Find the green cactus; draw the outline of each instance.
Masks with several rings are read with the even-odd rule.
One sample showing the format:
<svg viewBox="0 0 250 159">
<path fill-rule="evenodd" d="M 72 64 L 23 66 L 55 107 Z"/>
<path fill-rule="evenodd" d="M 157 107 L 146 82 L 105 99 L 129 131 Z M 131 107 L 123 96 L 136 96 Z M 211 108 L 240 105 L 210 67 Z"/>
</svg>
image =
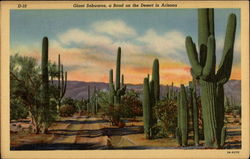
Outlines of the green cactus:
<svg viewBox="0 0 250 159">
<path fill-rule="evenodd" d="M 215 39 L 214 34 L 214 13 L 213 9 L 198 9 L 198 34 L 199 54 L 200 60 L 198 60 L 198 56 L 195 45 L 189 35 L 186 39 L 186 48 L 188 56 L 191 66 L 191 73 L 194 78 L 198 80 L 200 84 L 201 94 L 201 101 L 203 113 L 204 128 L 205 142 L 205 146 L 208 147 L 219 148 L 221 145 L 221 132 L 224 125 L 224 89 L 223 85 L 229 80 L 231 72 L 233 59 L 233 53 L 235 36 L 236 26 L 236 15 L 232 14 L 229 16 L 226 33 L 224 44 L 224 48 L 222 58 L 217 73 L 216 70 Z"/>
<path fill-rule="evenodd" d="M 149 97 L 154 95 L 150 95 L 149 80 L 148 78 L 144 78 L 143 91 L 143 112 L 144 128 L 144 132 L 146 139 L 151 139 L 152 137 L 152 127 L 153 123 L 152 118 L 153 118 L 152 113 L 153 109 L 152 111 L 152 106 L 151 102 L 152 104 L 151 97 Z"/>
<path fill-rule="evenodd" d="M 177 117 L 178 118 L 177 125 L 178 125 L 176 131 L 176 136 L 177 142 L 179 146 L 187 146 L 188 136 L 188 104 L 186 90 L 183 84 L 181 84 L 180 91 L 178 94 L 177 99 L 178 112 Z"/>
<path fill-rule="evenodd" d="M 114 102 L 115 90 L 113 82 L 113 69 L 111 69 L 109 73 L 109 103 L 112 105 L 114 105 Z"/>
<path fill-rule="evenodd" d="M 188 104 L 187 99 L 186 90 L 183 84 L 182 83 L 180 90 L 181 88 L 180 93 L 180 97 L 179 101 L 180 107 L 180 113 L 179 115 L 180 119 L 179 123 L 180 121 L 180 130 L 181 134 L 182 146 L 187 146 L 188 136 Z"/>
<path fill-rule="evenodd" d="M 221 144 L 221 148 L 222 147 L 225 145 L 226 137 L 226 128 L 224 125 L 221 132 L 221 142 L 220 140 Z"/>
<path fill-rule="evenodd" d="M 89 108 L 91 108 L 90 103 L 90 86 L 88 84 L 87 89 L 87 93 L 88 91 L 87 98 L 87 112 L 89 113 L 91 109 Z"/>
<path fill-rule="evenodd" d="M 176 135 L 176 139 L 179 146 L 182 146 L 182 140 L 180 139 L 182 139 L 181 135 L 182 137 L 180 129 L 181 127 L 181 109 L 180 102 L 181 98 L 180 91 L 177 96 L 177 122 Z"/>
<path fill-rule="evenodd" d="M 42 62 L 41 60 L 42 74 L 41 94 L 43 110 L 44 129 L 44 133 L 46 133 L 48 129 L 48 120 L 49 99 L 49 83 L 48 66 L 48 47 L 49 43 L 48 42 L 48 38 L 46 37 L 43 38 L 42 47 Z"/>
<path fill-rule="evenodd" d="M 153 83 L 153 87 L 150 88 L 153 88 L 154 94 L 154 103 L 157 103 L 159 101 L 160 97 L 160 85 L 159 70 L 159 60 L 157 59 L 155 59 L 153 63 L 152 76 L 152 80 L 150 81 L 153 81 L 154 85 Z"/>
<path fill-rule="evenodd" d="M 61 65 L 60 55 L 59 53 L 58 58 L 58 67 L 57 80 L 58 78 L 57 84 L 58 94 L 56 95 L 55 96 L 57 100 L 57 110 L 58 112 L 61 105 L 61 102 L 66 92 L 67 82 L 67 72 L 64 72 L 63 67 L 62 63 Z"/>
<path fill-rule="evenodd" d="M 121 96 L 123 96 L 125 94 L 126 90 L 126 85 L 124 85 L 124 77 L 122 74 L 122 83 L 120 80 L 120 76 L 121 60 L 121 49 L 119 46 L 117 54 L 116 69 L 116 86 L 114 86 L 113 81 L 113 70 L 110 70 L 109 81 L 110 100 L 110 104 L 120 104 L 121 100 Z M 114 98 L 114 103 L 113 101 Z"/>
<path fill-rule="evenodd" d="M 193 128 L 194 134 L 194 138 L 195 146 L 198 146 L 199 144 L 199 133 L 198 116 L 198 107 L 197 98 L 196 89 L 196 85 L 195 81 L 193 81 L 189 83 L 190 95 L 191 102 L 190 100 L 191 107 L 190 108 L 192 112 L 191 118 L 192 117 Z"/>
</svg>

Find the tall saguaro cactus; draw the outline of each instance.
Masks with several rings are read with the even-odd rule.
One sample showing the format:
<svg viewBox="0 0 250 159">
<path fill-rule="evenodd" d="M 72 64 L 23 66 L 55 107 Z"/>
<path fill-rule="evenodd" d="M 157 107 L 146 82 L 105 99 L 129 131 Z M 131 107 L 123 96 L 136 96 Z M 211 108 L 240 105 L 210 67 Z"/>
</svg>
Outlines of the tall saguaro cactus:
<svg viewBox="0 0 250 159">
<path fill-rule="evenodd" d="M 179 145 L 185 146 L 187 145 L 188 137 L 188 105 L 186 91 L 184 86 L 182 83 L 180 90 L 180 92 L 177 99 L 178 109 L 178 126 L 176 130 L 176 135 L 177 141 Z"/>
<path fill-rule="evenodd" d="M 64 73 L 63 66 L 61 63 L 60 54 L 58 56 L 58 71 L 57 76 L 58 82 L 57 80 L 58 84 L 57 82 L 58 95 L 57 93 L 56 98 L 58 103 L 57 108 L 58 112 L 61 105 L 61 102 L 66 92 L 67 82 L 67 74 L 66 70 Z"/>
<path fill-rule="evenodd" d="M 41 94 L 43 110 L 43 117 L 45 122 L 44 123 L 44 131 L 46 132 L 48 127 L 47 122 L 48 122 L 48 118 L 47 115 L 48 115 L 47 111 L 49 108 L 49 83 L 48 66 L 48 47 L 49 43 L 48 42 L 48 38 L 46 37 L 43 38 L 42 47 L 42 59 L 41 63 L 42 71 L 42 87 Z"/>
<path fill-rule="evenodd" d="M 152 137 L 152 127 L 153 123 L 152 119 L 153 121 L 152 108 L 152 102 L 149 85 L 149 80 L 148 78 L 144 78 L 143 91 L 143 112 L 144 128 L 144 132 L 146 139 L 151 139 Z"/>
<path fill-rule="evenodd" d="M 188 56 L 191 66 L 191 73 L 195 79 L 199 80 L 201 91 L 201 99 L 203 115 L 204 124 L 205 146 L 217 148 L 223 146 L 224 141 L 221 137 L 225 133 L 223 132 L 224 120 L 224 89 L 223 85 L 229 80 L 231 72 L 233 59 L 233 53 L 235 36 L 236 26 L 236 14 L 230 14 L 227 26 L 223 52 L 222 58 L 219 66 L 217 72 L 216 71 L 215 37 L 214 32 L 214 9 L 198 9 L 198 37 L 199 55 L 200 59 L 199 60 L 195 45 L 193 42 L 191 37 L 189 35 L 186 39 L 186 48 Z"/>
<path fill-rule="evenodd" d="M 115 80 L 116 85 L 114 87 L 113 80 L 113 71 L 111 68 L 109 75 L 109 83 L 110 99 L 110 104 L 120 104 L 121 100 L 121 96 L 125 94 L 126 89 L 126 85 L 124 85 L 124 77 L 122 74 L 122 81 L 120 80 L 121 74 L 120 76 L 121 62 L 121 49 L 119 46 L 117 54 L 116 69 L 116 82 Z"/>
</svg>

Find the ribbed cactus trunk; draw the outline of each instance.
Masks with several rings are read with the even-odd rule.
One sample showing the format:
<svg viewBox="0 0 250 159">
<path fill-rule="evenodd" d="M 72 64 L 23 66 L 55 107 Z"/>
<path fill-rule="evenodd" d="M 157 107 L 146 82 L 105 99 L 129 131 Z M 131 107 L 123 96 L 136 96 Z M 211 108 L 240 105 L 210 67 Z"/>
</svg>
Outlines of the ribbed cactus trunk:
<svg viewBox="0 0 250 159">
<path fill-rule="evenodd" d="M 180 104 L 181 96 L 180 92 L 178 92 L 177 99 L 177 122 L 176 135 L 176 139 L 179 146 L 183 145 L 182 144 L 181 129 L 181 108 Z"/>
<path fill-rule="evenodd" d="M 149 80 L 148 78 L 144 78 L 143 91 L 143 114 L 144 126 L 144 130 L 145 138 L 147 139 L 151 139 L 152 137 L 152 110 L 151 99 L 149 84 Z"/>
<path fill-rule="evenodd" d="M 198 118 L 199 120 L 198 115 L 198 106 L 197 99 L 196 88 L 196 84 L 194 80 L 192 83 L 192 93 L 193 103 L 192 101 L 193 105 L 193 124 L 194 136 L 194 140 L 195 146 L 198 146 L 199 144 L 199 123 Z"/>
<path fill-rule="evenodd" d="M 42 59 L 41 63 L 42 71 L 42 89 L 41 94 L 43 110 L 44 129 L 44 133 L 46 133 L 48 128 L 48 124 L 47 126 L 48 120 L 48 110 L 50 109 L 49 102 L 49 84 L 48 67 L 48 47 L 49 43 L 48 42 L 48 38 L 46 37 L 43 38 L 42 49 Z"/>
<path fill-rule="evenodd" d="M 113 69 L 111 69 L 109 73 L 109 104 L 114 105 L 114 99 L 115 91 L 114 93 L 115 90 L 113 82 Z"/>
<path fill-rule="evenodd" d="M 224 125 L 224 90 L 223 85 L 229 80 L 231 72 L 233 59 L 233 53 L 235 36 L 236 26 L 236 17 L 234 13 L 229 16 L 227 27 L 222 58 L 216 73 L 216 69 L 215 39 L 214 34 L 214 13 L 213 9 L 198 9 L 198 37 L 200 58 L 198 61 L 198 56 L 195 45 L 193 42 L 191 37 L 186 37 L 186 48 L 191 66 L 192 66 L 191 73 L 195 79 L 199 80 L 201 92 L 201 100 L 204 124 L 205 146 L 210 147 L 217 148 L 222 147 L 224 142 L 222 137 L 223 133 L 222 129 Z"/>
<path fill-rule="evenodd" d="M 180 108 L 180 128 L 181 136 L 182 146 L 187 146 L 188 136 L 188 105 L 186 91 L 184 85 L 181 85 L 180 96 L 180 102 L 179 100 Z"/>
<path fill-rule="evenodd" d="M 116 90 L 119 90 L 120 88 L 120 76 L 121 62 L 121 49 L 119 46 L 117 54 L 116 69 Z M 121 97 L 118 93 L 115 97 L 115 102 L 116 104 L 120 104 L 121 98 Z"/>
<path fill-rule="evenodd" d="M 153 63 L 152 76 L 152 80 L 154 84 L 153 83 L 154 89 L 154 101 L 155 99 L 154 103 L 157 103 L 159 101 L 160 97 L 160 84 L 159 69 L 159 60 L 157 59 L 155 59 Z"/>
</svg>

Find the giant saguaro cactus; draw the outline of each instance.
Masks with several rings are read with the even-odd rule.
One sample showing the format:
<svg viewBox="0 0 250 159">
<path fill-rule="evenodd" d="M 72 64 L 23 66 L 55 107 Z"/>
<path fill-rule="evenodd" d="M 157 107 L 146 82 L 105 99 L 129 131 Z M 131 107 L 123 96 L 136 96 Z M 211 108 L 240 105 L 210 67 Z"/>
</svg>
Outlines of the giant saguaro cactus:
<svg viewBox="0 0 250 159">
<path fill-rule="evenodd" d="M 144 128 L 144 132 L 146 139 L 151 139 L 152 137 L 152 127 L 153 123 L 152 106 L 151 96 L 152 96 L 150 93 L 149 80 L 148 78 L 144 78 L 143 91 L 143 112 Z"/>
<path fill-rule="evenodd" d="M 48 66 L 48 47 L 49 43 L 48 42 L 48 38 L 46 37 L 43 38 L 42 47 L 42 59 L 41 63 L 42 71 L 42 85 L 41 94 L 43 110 L 44 129 L 45 134 L 47 132 L 48 124 L 48 117 L 46 117 L 50 114 L 48 114 L 49 106 L 49 83 Z"/>
<path fill-rule="evenodd" d="M 61 65 L 60 55 L 59 53 L 58 58 L 58 91 L 59 89 L 58 94 L 58 104 L 59 108 L 61 105 L 61 101 L 65 94 L 67 85 L 67 72 L 64 72 L 63 67 L 62 63 Z"/>
<path fill-rule="evenodd" d="M 176 130 L 176 135 L 177 141 L 179 145 L 185 146 L 187 145 L 188 137 L 188 105 L 186 91 L 184 86 L 182 83 L 180 90 L 180 92 L 177 99 L 178 109 L 178 123 L 177 121 L 178 126 Z"/>
<path fill-rule="evenodd" d="M 160 97 L 160 84 L 159 69 L 159 60 L 157 59 L 155 59 L 153 63 L 152 74 L 152 80 L 150 80 L 154 82 L 153 83 L 151 87 L 153 90 L 154 99 L 153 103 L 157 103 L 155 102 L 159 101 Z"/>
<path fill-rule="evenodd" d="M 113 80 L 113 71 L 111 68 L 109 75 L 109 84 L 110 100 L 110 104 L 120 104 L 121 100 L 121 96 L 125 94 L 126 89 L 126 85 L 124 85 L 124 76 L 122 76 L 122 81 L 120 80 L 121 74 L 120 76 L 121 62 L 121 49 L 119 46 L 117 54 L 116 69 L 116 82 L 115 80 L 116 85 L 114 87 Z"/>
<path fill-rule="evenodd" d="M 235 36 L 236 26 L 236 14 L 229 15 L 224 44 L 224 48 L 222 58 L 219 66 L 217 72 L 216 71 L 215 37 L 214 32 L 214 13 L 213 9 L 198 9 L 198 41 L 199 55 L 200 59 L 199 60 L 195 45 L 193 42 L 191 37 L 189 35 L 186 39 L 186 48 L 188 56 L 191 66 L 191 74 L 195 79 L 199 80 L 201 92 L 201 99 L 203 116 L 204 124 L 205 146 L 217 148 L 223 146 L 221 143 L 225 143 L 221 140 L 224 133 L 222 129 L 224 125 L 224 89 L 223 85 L 229 80 L 231 72 L 233 59 L 233 53 Z"/>
</svg>

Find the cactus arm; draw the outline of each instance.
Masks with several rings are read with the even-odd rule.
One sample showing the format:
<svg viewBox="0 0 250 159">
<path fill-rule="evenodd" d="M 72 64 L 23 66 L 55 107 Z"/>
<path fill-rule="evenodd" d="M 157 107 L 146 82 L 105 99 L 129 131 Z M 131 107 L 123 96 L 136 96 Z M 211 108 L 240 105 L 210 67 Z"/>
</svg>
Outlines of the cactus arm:
<svg viewBox="0 0 250 159">
<path fill-rule="evenodd" d="M 231 74 L 233 58 L 233 53 L 235 36 L 236 28 L 236 16 L 235 14 L 231 14 L 228 19 L 228 21 L 226 33 L 224 44 L 224 46 L 222 58 L 220 63 L 219 68 L 216 75 L 217 77 L 218 82 L 221 84 L 225 84 L 229 79 Z"/>
<path fill-rule="evenodd" d="M 122 73 L 122 78 L 121 85 L 123 88 L 124 84 L 124 75 Z"/>
<path fill-rule="evenodd" d="M 202 68 L 198 61 L 198 57 L 196 49 L 194 44 L 193 43 L 192 39 L 189 35 L 186 39 L 186 48 L 189 60 L 192 67 L 193 74 L 198 77 L 199 76 L 202 74 Z"/>
<path fill-rule="evenodd" d="M 64 84 L 63 93 L 62 93 L 64 97 L 66 91 L 67 85 L 67 72 L 65 72 L 65 80 Z"/>
<path fill-rule="evenodd" d="M 205 80 L 211 76 L 214 76 L 216 64 L 215 61 L 216 63 L 215 47 L 215 39 L 213 35 L 211 35 L 210 37 L 209 35 L 208 44 L 208 50 L 207 54 L 206 63 L 203 69 L 202 76 L 203 79 Z"/>
<path fill-rule="evenodd" d="M 200 49 L 202 45 L 207 45 L 207 40 L 209 36 L 209 22 L 208 9 L 198 9 L 198 44 Z"/>
<path fill-rule="evenodd" d="M 63 65 L 61 65 L 61 84 L 60 89 L 61 87 L 60 94 L 60 98 L 64 97 L 63 96 L 64 82 L 64 78 Z"/>
<path fill-rule="evenodd" d="M 209 9 L 208 10 L 209 27 L 209 35 L 214 35 L 212 36 L 216 35 L 214 33 L 214 10 L 215 9 L 211 8 Z"/>
</svg>

